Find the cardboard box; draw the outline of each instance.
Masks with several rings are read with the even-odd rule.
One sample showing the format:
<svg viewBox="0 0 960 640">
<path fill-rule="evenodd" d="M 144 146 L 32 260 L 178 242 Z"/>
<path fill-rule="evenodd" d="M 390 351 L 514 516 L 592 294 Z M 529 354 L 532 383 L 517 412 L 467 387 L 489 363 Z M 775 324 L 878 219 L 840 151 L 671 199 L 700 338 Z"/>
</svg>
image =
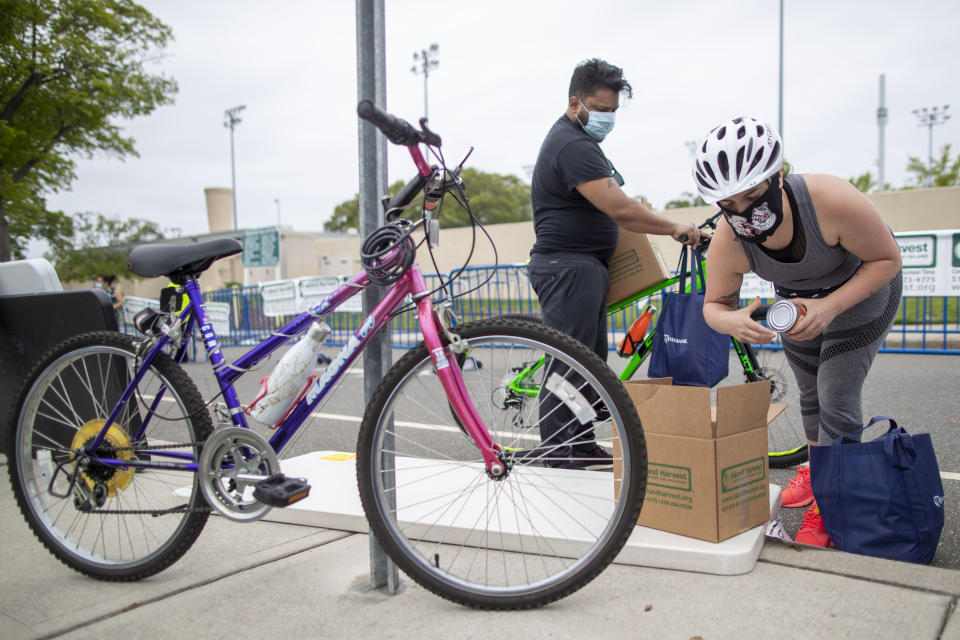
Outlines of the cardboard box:
<svg viewBox="0 0 960 640">
<path fill-rule="evenodd" d="M 617 247 L 610 261 L 608 270 L 610 285 L 607 301 L 608 306 L 625 299 L 638 292 L 667 279 L 668 275 L 660 252 L 652 244 L 645 234 L 632 232 L 621 228 Z"/>
<path fill-rule="evenodd" d="M 648 478 L 646 496 L 637 524 L 712 542 L 719 542 L 768 521 L 770 517 L 767 426 L 786 406 L 769 403 L 770 381 L 764 381 L 717 388 L 717 406 L 712 407 L 709 387 L 672 386 L 670 378 L 625 382 L 626 387 L 637 407 L 644 430 L 648 455 Z M 615 456 L 619 457 L 619 445 L 614 442 Z"/>
</svg>

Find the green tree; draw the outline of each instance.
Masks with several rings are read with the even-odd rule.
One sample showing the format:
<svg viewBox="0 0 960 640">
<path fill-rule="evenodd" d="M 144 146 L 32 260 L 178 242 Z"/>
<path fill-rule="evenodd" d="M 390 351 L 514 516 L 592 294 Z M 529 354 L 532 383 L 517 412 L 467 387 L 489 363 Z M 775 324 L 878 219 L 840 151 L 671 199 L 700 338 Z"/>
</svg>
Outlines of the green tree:
<svg viewBox="0 0 960 640">
<path fill-rule="evenodd" d="M 681 197 L 667 202 L 664 208 L 667 209 L 676 209 L 680 208 L 704 206 L 706 204 L 700 195 L 687 191 L 681 193 Z"/>
<path fill-rule="evenodd" d="M 950 157 L 951 145 L 947 144 L 942 147 L 940 155 L 933 158 L 932 165 L 915 156 L 909 156 L 909 161 L 907 167 L 907 172 L 913 174 L 913 182 L 907 187 L 925 187 L 929 186 L 938 187 L 951 186 L 960 184 L 960 154 L 951 162 Z"/>
<path fill-rule="evenodd" d="M 876 189 L 877 183 L 874 177 L 870 171 L 868 171 L 856 177 L 851 177 L 848 181 L 863 193 L 868 193 Z"/>
<path fill-rule="evenodd" d="M 84 281 L 101 274 L 132 275 L 126 270 L 126 257 L 133 245 L 162 239 L 163 235 L 157 223 L 135 218 L 122 219 L 106 217 L 95 213 L 81 213 L 73 216 L 72 234 L 66 241 L 54 247 L 46 255 L 53 265 L 61 281 Z"/>
<path fill-rule="evenodd" d="M 530 200 L 530 187 L 515 176 L 483 172 L 473 168 L 465 168 L 462 173 L 464 189 L 473 213 L 484 225 L 532 220 L 532 208 Z M 359 207 L 358 198 L 356 194 L 352 199 L 336 205 L 332 218 L 323 224 L 326 231 L 345 231 L 350 228 L 359 229 Z M 469 214 L 448 194 L 445 198 L 443 209 L 439 217 L 442 228 L 462 227 L 470 224 Z M 415 201 L 403 214 L 403 218 L 418 219 L 421 210 L 419 202 Z M 396 195 L 405 184 L 399 180 L 388 189 L 390 193 Z"/>
<path fill-rule="evenodd" d="M 170 29 L 142 7 L 130 0 L 0 0 L 0 261 L 22 256 L 29 238 L 44 238 L 57 247 L 69 233 L 71 221 L 60 212 L 48 211 L 43 195 L 68 187 L 75 177 L 75 158 L 103 151 L 122 157 L 136 154 L 133 139 L 123 135 L 117 120 L 149 114 L 159 106 L 170 103 L 177 87 L 173 79 L 146 73 L 144 64 L 153 60 L 171 37 Z"/>
</svg>

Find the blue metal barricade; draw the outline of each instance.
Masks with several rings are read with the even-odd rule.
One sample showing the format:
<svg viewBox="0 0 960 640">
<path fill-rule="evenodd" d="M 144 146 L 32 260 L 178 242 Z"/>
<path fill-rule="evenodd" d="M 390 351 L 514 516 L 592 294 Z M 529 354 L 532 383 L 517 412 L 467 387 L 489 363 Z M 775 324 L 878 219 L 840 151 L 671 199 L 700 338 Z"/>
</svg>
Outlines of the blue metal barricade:
<svg viewBox="0 0 960 640">
<path fill-rule="evenodd" d="M 501 314 L 540 315 L 539 303 L 528 281 L 526 264 L 498 266 L 473 266 L 441 276 L 425 276 L 428 286 L 435 290 L 434 300 L 453 298 L 455 311 L 462 323 Z M 960 354 L 960 297 L 904 297 L 893 328 L 882 347 L 881 352 L 901 353 Z M 265 316 L 259 288 L 254 286 L 213 291 L 205 294 L 206 301 L 226 302 L 230 307 L 231 330 L 227 336 L 220 336 L 223 346 L 252 346 L 291 320 L 293 316 L 274 318 Z M 622 336 L 647 303 L 662 308 L 662 294 L 658 295 L 611 315 L 608 322 L 610 348 L 614 349 Z M 404 348 L 414 346 L 420 339 L 413 308 L 402 312 L 393 319 L 391 329 L 394 346 Z M 359 325 L 361 315 L 357 312 L 334 312 L 325 319 L 333 330 L 329 339 L 330 345 L 343 345 Z"/>
</svg>

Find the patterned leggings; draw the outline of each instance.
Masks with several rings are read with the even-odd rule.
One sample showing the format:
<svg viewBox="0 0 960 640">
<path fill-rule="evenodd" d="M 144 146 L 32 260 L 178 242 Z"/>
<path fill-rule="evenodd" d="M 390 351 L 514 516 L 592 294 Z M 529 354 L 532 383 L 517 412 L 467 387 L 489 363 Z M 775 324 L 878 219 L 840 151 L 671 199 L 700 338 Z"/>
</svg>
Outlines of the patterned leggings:
<svg viewBox="0 0 960 640">
<path fill-rule="evenodd" d="M 829 444 L 838 436 L 850 434 L 861 429 L 863 425 L 861 392 L 867 374 L 884 338 L 891 327 L 901 298 L 902 284 L 902 273 L 898 273 L 890 282 L 869 297 L 837 316 L 820 336 L 808 341 L 794 341 L 782 335 L 785 354 L 797 381 L 800 392 L 800 408 L 807 441 Z"/>
</svg>

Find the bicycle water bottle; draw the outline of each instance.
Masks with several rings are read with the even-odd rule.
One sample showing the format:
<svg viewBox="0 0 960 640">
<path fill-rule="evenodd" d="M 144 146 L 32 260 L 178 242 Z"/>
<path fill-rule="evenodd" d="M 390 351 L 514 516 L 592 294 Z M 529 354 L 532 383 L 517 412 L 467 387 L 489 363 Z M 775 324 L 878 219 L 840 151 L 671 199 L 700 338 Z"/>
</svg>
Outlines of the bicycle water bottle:
<svg viewBox="0 0 960 640">
<path fill-rule="evenodd" d="M 280 421 L 306 385 L 312 369 L 316 362 L 322 344 L 331 331 L 329 326 L 322 322 L 313 322 L 306 336 L 287 351 L 269 376 L 261 381 L 263 392 L 246 408 L 246 413 L 261 423 L 271 426 Z"/>
<path fill-rule="evenodd" d="M 643 340 L 651 321 L 655 308 L 648 305 L 627 332 L 618 347 L 617 354 L 622 357 L 628 357 L 632 356 Z"/>
</svg>

